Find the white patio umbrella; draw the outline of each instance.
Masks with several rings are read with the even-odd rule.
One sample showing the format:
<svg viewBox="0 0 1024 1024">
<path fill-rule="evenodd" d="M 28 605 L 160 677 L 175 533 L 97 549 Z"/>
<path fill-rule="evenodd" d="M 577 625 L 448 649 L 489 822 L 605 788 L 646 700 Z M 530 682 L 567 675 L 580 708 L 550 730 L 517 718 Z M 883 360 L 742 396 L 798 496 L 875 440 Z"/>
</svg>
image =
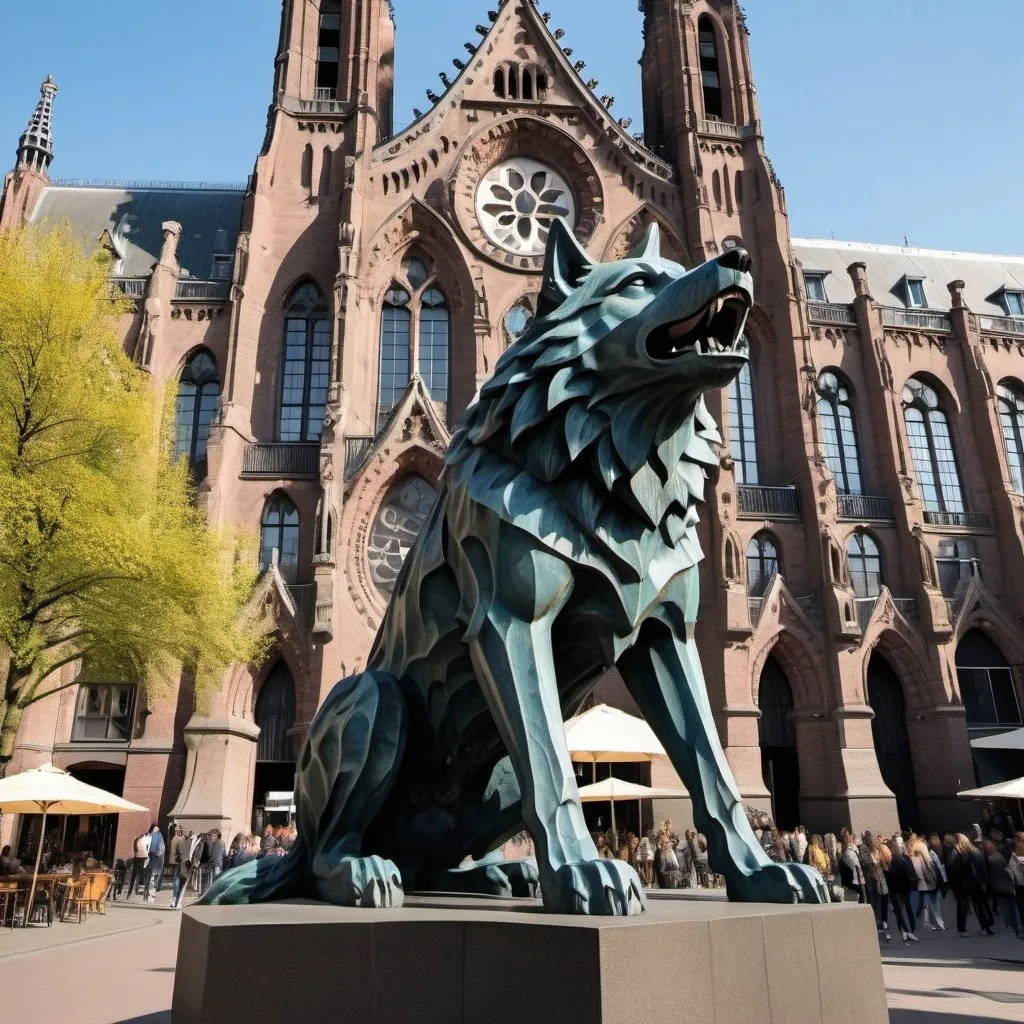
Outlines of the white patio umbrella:
<svg viewBox="0 0 1024 1024">
<path fill-rule="evenodd" d="M 690 795 L 683 789 L 654 788 L 614 778 L 609 778 L 599 782 L 580 788 L 579 793 L 582 802 L 611 802 L 613 837 L 617 835 L 615 815 L 615 802 L 637 800 L 638 806 L 643 799 L 684 799 Z M 642 834 L 642 811 L 639 828 Z"/>
<path fill-rule="evenodd" d="M 999 798 L 1024 800 L 1024 777 L 999 783 L 986 787 L 958 792 L 958 798 Z"/>
<path fill-rule="evenodd" d="M 46 815 L 118 814 L 122 812 L 148 812 L 148 808 L 132 803 L 103 790 L 79 781 L 67 772 L 47 764 L 0 780 L 0 811 L 5 813 L 42 814 L 42 823 L 31 889 L 26 914 L 30 913 L 33 905 L 45 832 Z"/>
</svg>

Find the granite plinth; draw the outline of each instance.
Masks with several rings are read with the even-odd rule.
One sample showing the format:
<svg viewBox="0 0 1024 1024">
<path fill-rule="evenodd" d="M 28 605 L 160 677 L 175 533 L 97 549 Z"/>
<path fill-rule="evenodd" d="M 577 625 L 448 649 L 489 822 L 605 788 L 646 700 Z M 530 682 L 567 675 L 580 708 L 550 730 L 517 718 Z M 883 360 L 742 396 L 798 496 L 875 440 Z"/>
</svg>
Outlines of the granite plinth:
<svg viewBox="0 0 1024 1024">
<path fill-rule="evenodd" d="M 655 1020 L 679 1024 L 886 1024 L 888 1017 L 877 935 L 871 909 L 854 905 L 814 907 L 730 904 L 722 899 L 651 898 L 648 912 L 639 918 L 581 918 L 543 914 L 536 901 L 501 901 L 456 897 L 414 897 L 399 911 L 349 910 L 303 901 L 248 907 L 197 907 L 183 913 L 173 1000 L 173 1024 L 218 1024 L 230 1020 L 348 1024 L 620 1024 L 624 1020 Z"/>
</svg>

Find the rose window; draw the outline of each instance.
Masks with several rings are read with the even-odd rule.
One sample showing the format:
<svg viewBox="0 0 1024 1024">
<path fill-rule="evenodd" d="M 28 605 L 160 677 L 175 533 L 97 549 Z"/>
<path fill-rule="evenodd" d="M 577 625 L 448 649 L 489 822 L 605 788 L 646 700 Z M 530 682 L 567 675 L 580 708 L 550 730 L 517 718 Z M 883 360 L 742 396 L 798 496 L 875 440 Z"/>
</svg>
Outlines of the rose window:
<svg viewBox="0 0 1024 1024">
<path fill-rule="evenodd" d="M 553 218 L 563 217 L 571 227 L 575 227 L 576 207 L 570 187 L 560 174 L 542 163 L 527 158 L 517 157 L 498 164 L 482 178 L 477 191 L 477 216 L 486 235 L 495 244 L 512 253 L 533 256 L 543 254 Z"/>
<path fill-rule="evenodd" d="M 378 512 L 369 541 L 368 558 L 372 580 L 379 590 L 388 595 L 392 593 L 403 565 L 437 497 L 435 488 L 421 477 L 413 476 L 407 478 L 389 493 Z"/>
</svg>

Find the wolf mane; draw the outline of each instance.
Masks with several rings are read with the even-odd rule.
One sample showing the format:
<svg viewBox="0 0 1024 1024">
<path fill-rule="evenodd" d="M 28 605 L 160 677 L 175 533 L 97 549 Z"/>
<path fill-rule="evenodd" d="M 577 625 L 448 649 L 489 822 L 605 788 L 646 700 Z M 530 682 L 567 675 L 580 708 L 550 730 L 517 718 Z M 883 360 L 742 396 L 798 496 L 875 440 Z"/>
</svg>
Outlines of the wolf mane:
<svg viewBox="0 0 1024 1024">
<path fill-rule="evenodd" d="M 643 578 L 645 568 L 667 545 L 693 566 L 703 557 L 695 531 L 709 468 L 719 462 L 713 445 L 721 445 L 721 436 L 695 384 L 685 416 L 678 415 L 681 398 L 678 380 L 650 383 L 625 392 L 608 388 L 600 372 L 601 341 L 619 325 L 603 300 L 611 286 L 606 279 L 599 289 L 588 269 L 572 294 L 553 313 L 538 319 L 503 354 L 490 381 L 483 386 L 453 438 L 447 460 L 449 482 L 465 481 L 474 473 L 491 473 L 486 504 L 522 526 L 514 506 L 524 489 L 544 491 L 536 497 L 559 502 L 585 536 L 602 548 L 621 581 Z M 536 524 L 526 527 L 542 540 L 542 528 Z M 622 273 L 637 273 L 635 264 Z"/>
</svg>

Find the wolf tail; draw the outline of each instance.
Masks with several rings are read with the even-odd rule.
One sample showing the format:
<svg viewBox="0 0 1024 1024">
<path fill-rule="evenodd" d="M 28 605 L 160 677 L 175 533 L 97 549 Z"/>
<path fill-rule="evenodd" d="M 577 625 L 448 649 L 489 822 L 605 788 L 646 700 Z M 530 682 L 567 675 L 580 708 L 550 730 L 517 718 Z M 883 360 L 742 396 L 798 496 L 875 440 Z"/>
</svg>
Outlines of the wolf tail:
<svg viewBox="0 0 1024 1024">
<path fill-rule="evenodd" d="M 226 871 L 214 882 L 199 901 L 197 905 L 245 905 L 296 898 L 303 894 L 303 885 L 307 864 L 307 856 L 300 837 L 296 840 L 287 856 L 281 857 L 265 857 Z"/>
</svg>

